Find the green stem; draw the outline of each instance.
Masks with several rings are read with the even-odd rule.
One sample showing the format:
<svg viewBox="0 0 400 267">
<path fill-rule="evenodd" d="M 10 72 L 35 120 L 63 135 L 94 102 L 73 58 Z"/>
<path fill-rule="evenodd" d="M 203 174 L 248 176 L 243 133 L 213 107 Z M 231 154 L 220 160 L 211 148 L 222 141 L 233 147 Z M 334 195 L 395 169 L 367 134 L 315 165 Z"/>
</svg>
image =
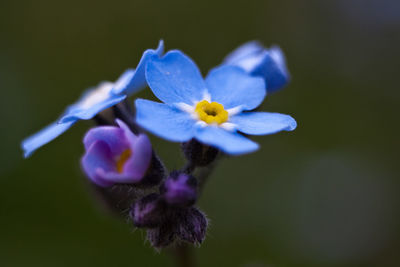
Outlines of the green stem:
<svg viewBox="0 0 400 267">
<path fill-rule="evenodd" d="M 177 267 L 196 267 L 194 253 L 193 249 L 190 245 L 181 243 L 174 248 L 173 248 Z"/>
</svg>

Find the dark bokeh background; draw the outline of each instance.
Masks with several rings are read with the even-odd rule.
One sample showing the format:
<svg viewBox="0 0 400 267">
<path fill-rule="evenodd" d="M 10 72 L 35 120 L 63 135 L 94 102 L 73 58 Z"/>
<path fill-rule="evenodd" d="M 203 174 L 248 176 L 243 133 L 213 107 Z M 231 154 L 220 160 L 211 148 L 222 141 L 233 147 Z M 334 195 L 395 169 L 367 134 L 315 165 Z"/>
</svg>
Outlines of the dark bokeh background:
<svg viewBox="0 0 400 267">
<path fill-rule="evenodd" d="M 262 149 L 254 154 L 222 160 L 207 186 L 199 206 L 209 215 L 211 223 L 206 241 L 197 251 L 199 266 L 400 266 L 399 165 L 399 133 L 400 5 L 398 0 L 264 1 L 185 1 L 181 0 L 159 1 L 144 0 L 116 1 L 28 1 L 1 0 L 0 5 L 0 86 L 1 90 L 0 231 L 0 266 L 174 266 L 167 253 L 157 253 L 144 242 L 144 234 L 129 225 L 106 216 L 99 211 L 87 191 L 79 165 L 79 159 L 83 152 L 81 139 L 91 122 L 83 122 L 24 161 L 19 146 L 21 140 L 57 118 L 65 106 L 76 100 L 84 89 L 102 80 L 113 80 L 128 67 L 135 67 L 144 49 L 156 46 L 159 39 L 163 38 L 168 49 L 179 48 L 191 56 L 205 73 L 220 62 L 227 53 L 245 41 L 257 39 L 267 45 L 278 44 L 285 50 L 293 80 L 288 88 L 267 98 L 261 109 L 290 114 L 297 119 L 299 126 L 294 132 L 254 138 L 262 144 Z M 182 162 L 178 145 L 152 138 L 155 147 L 171 168 L 178 168 Z M 140 93 L 139 97 L 153 97 L 148 91 Z"/>
</svg>

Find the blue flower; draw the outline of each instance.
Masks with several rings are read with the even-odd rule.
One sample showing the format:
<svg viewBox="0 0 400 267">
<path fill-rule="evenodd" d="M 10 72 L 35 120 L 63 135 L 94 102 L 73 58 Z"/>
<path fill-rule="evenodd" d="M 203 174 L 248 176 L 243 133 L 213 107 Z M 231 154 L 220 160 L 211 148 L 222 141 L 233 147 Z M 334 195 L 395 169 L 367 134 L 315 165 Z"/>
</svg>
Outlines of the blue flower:
<svg viewBox="0 0 400 267">
<path fill-rule="evenodd" d="M 296 121 L 290 116 L 276 113 L 258 112 L 245 112 L 256 108 L 261 104 L 266 94 L 264 80 L 258 77 L 252 77 L 239 67 L 225 65 L 212 70 L 204 81 L 200 72 L 194 62 L 180 51 L 170 51 L 163 58 L 153 57 L 148 63 L 146 69 L 146 79 L 152 91 L 164 104 L 141 99 L 136 100 L 137 115 L 136 119 L 138 124 L 149 131 L 167 140 L 177 142 L 185 142 L 193 138 L 205 144 L 216 147 L 226 153 L 236 155 L 252 152 L 258 149 L 258 144 L 239 134 L 240 132 L 251 135 L 262 135 L 271 134 L 281 131 L 290 131 L 296 128 Z"/>
<path fill-rule="evenodd" d="M 149 59 L 153 56 L 161 56 L 164 50 L 164 45 L 161 39 L 157 50 L 149 49 L 144 52 L 136 70 L 132 69 L 128 69 L 118 78 L 116 82 L 102 82 L 96 87 L 88 89 L 77 102 L 67 107 L 63 114 L 58 121 L 49 125 L 37 133 L 25 139 L 21 144 L 25 157 L 29 157 L 36 149 L 48 143 L 69 129 L 73 124 L 79 120 L 87 120 L 91 119 L 100 112 L 117 104 L 122 101 L 128 96 L 142 89 L 147 85 L 145 77 L 145 67 Z"/>
<path fill-rule="evenodd" d="M 290 75 L 286 65 L 285 57 L 281 49 L 277 46 L 273 46 L 269 49 L 264 48 L 258 41 L 251 41 L 239 47 L 228 55 L 222 64 L 237 66 L 243 69 L 252 76 L 256 76 L 263 77 L 265 80 L 268 92 L 274 92 L 281 89 L 287 85 L 290 79 Z"/>
</svg>

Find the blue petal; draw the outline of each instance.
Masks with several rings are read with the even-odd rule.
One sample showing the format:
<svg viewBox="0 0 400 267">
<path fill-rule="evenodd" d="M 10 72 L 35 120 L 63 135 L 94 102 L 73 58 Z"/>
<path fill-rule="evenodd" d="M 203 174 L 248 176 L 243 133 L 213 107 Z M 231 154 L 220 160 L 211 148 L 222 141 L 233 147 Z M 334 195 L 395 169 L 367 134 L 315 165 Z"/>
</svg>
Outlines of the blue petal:
<svg viewBox="0 0 400 267">
<path fill-rule="evenodd" d="M 292 117 L 288 115 L 276 113 L 260 112 L 251 112 L 247 113 L 242 113 L 231 117 L 230 122 L 237 125 L 236 129 L 241 132 L 248 134 L 255 135 L 264 135 L 276 133 L 280 131 L 291 131 L 295 129 L 297 125 L 296 121 Z"/>
<path fill-rule="evenodd" d="M 279 47 L 272 47 L 268 52 L 263 55 L 260 63 L 252 70 L 252 75 L 260 76 L 265 78 L 267 85 L 267 92 L 274 92 L 281 89 L 289 83 L 290 79 L 290 75 L 286 65 L 286 61 L 284 55 L 282 51 Z"/>
<path fill-rule="evenodd" d="M 136 121 L 140 126 L 158 136 L 167 140 L 175 142 L 183 142 L 190 139 L 194 136 L 195 126 L 194 128 L 195 120 L 190 117 L 189 113 L 184 112 L 165 104 L 141 99 L 137 99 L 135 102 L 137 114 L 136 115 Z"/>
<path fill-rule="evenodd" d="M 259 76 L 264 78 L 266 83 L 268 92 L 273 92 L 278 90 L 287 85 L 290 79 L 290 75 L 286 65 L 285 57 L 282 51 L 278 46 L 274 46 L 270 49 L 266 49 L 257 42 L 253 41 L 245 44 L 235 50 L 225 58 L 223 64 L 237 66 L 243 69 L 248 73 L 255 76 Z"/>
<path fill-rule="evenodd" d="M 213 146 L 219 149 L 228 154 L 234 155 L 238 155 L 253 152 L 259 148 L 258 144 L 246 138 L 235 132 L 229 132 L 219 127 L 215 126 L 207 126 L 203 128 L 197 128 L 195 138 L 202 143 Z"/>
<path fill-rule="evenodd" d="M 95 116 L 100 112 L 117 104 L 124 100 L 128 96 L 124 95 L 117 95 L 109 94 L 108 98 L 89 107 L 82 107 L 81 102 L 85 97 L 88 93 L 85 93 L 81 100 L 74 104 L 68 107 L 66 111 L 59 121 L 61 123 L 78 120 L 87 120 L 91 119 Z"/>
<path fill-rule="evenodd" d="M 234 64 L 238 61 L 244 58 L 246 58 L 254 54 L 259 53 L 264 50 L 264 47 L 257 41 L 250 41 L 246 43 L 237 48 L 232 52 L 226 56 L 224 60 L 224 64 Z"/>
<path fill-rule="evenodd" d="M 243 110 L 252 110 L 261 104 L 264 99 L 266 94 L 265 83 L 262 78 L 252 77 L 245 73 L 244 70 L 234 66 L 222 66 L 214 69 L 210 72 L 206 79 L 209 92 L 211 96 L 211 100 L 223 104 L 226 109 L 235 108 L 233 107 L 241 106 Z"/>
<path fill-rule="evenodd" d="M 200 72 L 194 62 L 188 57 L 180 51 L 170 51 L 163 58 L 154 57 L 147 63 L 146 74 L 147 81 L 152 91 L 159 99 L 167 104 L 173 104 L 181 102 L 192 105 L 195 102 L 203 99 L 204 92 L 206 91 L 206 87 Z"/>
<path fill-rule="evenodd" d="M 26 158 L 30 156 L 35 150 L 53 140 L 60 135 L 70 128 L 76 121 L 70 121 L 72 122 L 64 123 L 58 123 L 56 122 L 49 125 L 48 126 L 37 133 L 29 137 L 22 141 L 21 146 L 24 151 L 24 157 Z"/>
<path fill-rule="evenodd" d="M 162 55 L 164 51 L 164 44 L 163 40 L 160 40 L 157 50 L 149 49 L 144 52 L 136 69 L 137 70 L 127 70 L 116 82 L 112 92 L 114 94 L 126 94 L 130 95 L 142 89 L 147 85 L 145 75 L 145 71 L 146 65 L 150 58 L 154 56 L 158 57 Z"/>
<path fill-rule="evenodd" d="M 124 94 L 131 88 L 132 82 L 133 79 L 136 73 L 136 70 L 134 69 L 128 69 L 122 74 L 121 74 L 119 78 L 115 81 L 114 86 L 111 93 L 119 95 L 120 94 Z"/>
</svg>

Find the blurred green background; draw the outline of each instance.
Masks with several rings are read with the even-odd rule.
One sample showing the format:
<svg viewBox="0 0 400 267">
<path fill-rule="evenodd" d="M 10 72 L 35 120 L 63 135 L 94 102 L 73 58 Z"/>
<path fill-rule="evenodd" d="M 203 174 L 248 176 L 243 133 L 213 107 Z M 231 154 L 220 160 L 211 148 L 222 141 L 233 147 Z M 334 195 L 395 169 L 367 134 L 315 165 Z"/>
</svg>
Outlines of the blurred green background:
<svg viewBox="0 0 400 267">
<path fill-rule="evenodd" d="M 80 140 L 92 122 L 80 122 L 65 134 L 24 160 L 19 145 L 21 140 L 56 119 L 66 106 L 76 100 L 84 89 L 104 80 L 115 80 L 127 67 L 135 67 L 143 51 L 148 48 L 155 48 L 160 38 L 164 39 L 167 49 L 178 48 L 190 55 L 205 74 L 235 47 L 249 40 L 258 39 L 266 45 L 277 44 L 285 51 L 293 82 L 284 90 L 267 97 L 262 110 L 292 114 L 299 126 L 294 132 L 254 138 L 263 148 L 254 154 L 222 160 L 206 187 L 200 206 L 207 213 L 211 223 L 206 241 L 197 252 L 198 266 L 400 266 L 399 159 L 399 112 L 400 90 L 398 83 L 400 64 L 400 2 L 395 0 L 349 0 L 215 1 L 153 0 L 99 1 L 1 0 L 0 5 L 0 76 L 1 100 L 0 237 L 0 266 L 174 266 L 167 252 L 157 253 L 144 240 L 144 233 L 101 213 L 88 192 L 78 163 L 84 149 Z M 154 146 L 170 168 L 179 168 L 183 161 L 178 144 L 168 143 L 152 137 Z M 151 91 L 139 93 L 139 97 L 152 97 Z"/>
</svg>

